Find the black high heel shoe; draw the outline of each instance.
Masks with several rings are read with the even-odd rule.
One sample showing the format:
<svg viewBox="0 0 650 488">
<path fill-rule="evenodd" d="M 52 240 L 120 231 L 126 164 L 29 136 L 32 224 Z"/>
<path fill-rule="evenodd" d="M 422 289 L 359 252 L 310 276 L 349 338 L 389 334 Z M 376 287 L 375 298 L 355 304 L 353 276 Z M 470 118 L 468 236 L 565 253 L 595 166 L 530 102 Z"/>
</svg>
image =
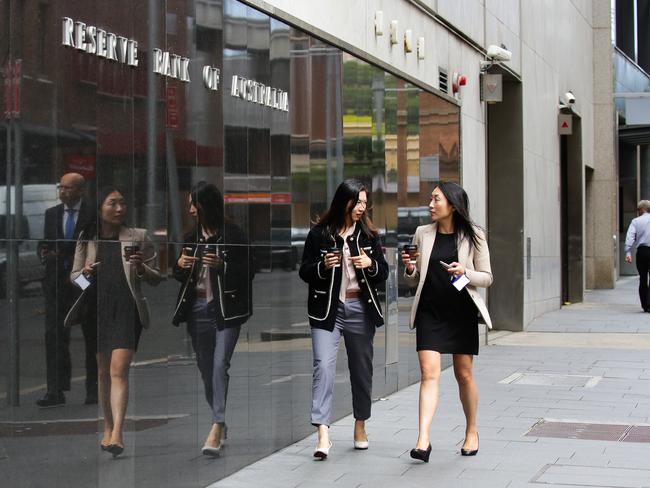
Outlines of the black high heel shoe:
<svg viewBox="0 0 650 488">
<path fill-rule="evenodd" d="M 410 457 L 414 459 L 420 460 L 428 464 L 430 455 L 432 448 L 431 444 L 429 444 L 428 448 L 425 450 L 415 448 L 410 451 Z"/>
<path fill-rule="evenodd" d="M 117 444 L 110 444 L 107 448 L 106 450 L 112 454 L 113 458 L 115 458 L 122 454 L 123 450 L 124 452 L 124 447 Z"/>
<path fill-rule="evenodd" d="M 461 455 L 464 456 L 474 456 L 478 453 L 479 449 L 478 446 L 479 440 L 479 436 L 477 431 L 477 449 L 473 450 L 469 450 L 467 449 L 461 448 Z"/>
</svg>

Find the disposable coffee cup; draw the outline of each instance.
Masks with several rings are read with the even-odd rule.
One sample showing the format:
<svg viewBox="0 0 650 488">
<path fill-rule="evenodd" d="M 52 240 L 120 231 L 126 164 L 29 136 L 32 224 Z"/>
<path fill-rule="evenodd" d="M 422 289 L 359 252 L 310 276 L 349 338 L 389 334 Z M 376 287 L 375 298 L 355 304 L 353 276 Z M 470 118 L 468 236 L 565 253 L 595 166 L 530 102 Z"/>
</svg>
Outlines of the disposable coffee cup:
<svg viewBox="0 0 650 488">
<path fill-rule="evenodd" d="M 416 259 L 415 254 L 416 254 L 418 250 L 418 246 L 414 244 L 408 244 L 403 247 L 405 252 L 409 254 L 409 263 L 412 264 L 416 264 Z"/>
<path fill-rule="evenodd" d="M 127 261 L 129 261 L 131 256 L 132 255 L 136 253 L 140 250 L 139 246 L 135 245 L 132 245 L 128 246 L 124 246 L 124 250 L 125 256 Z"/>
<path fill-rule="evenodd" d="M 337 247 L 332 247 L 328 249 L 328 253 L 335 254 L 338 259 L 338 263 L 333 267 L 340 267 L 341 255 L 341 250 Z"/>
</svg>

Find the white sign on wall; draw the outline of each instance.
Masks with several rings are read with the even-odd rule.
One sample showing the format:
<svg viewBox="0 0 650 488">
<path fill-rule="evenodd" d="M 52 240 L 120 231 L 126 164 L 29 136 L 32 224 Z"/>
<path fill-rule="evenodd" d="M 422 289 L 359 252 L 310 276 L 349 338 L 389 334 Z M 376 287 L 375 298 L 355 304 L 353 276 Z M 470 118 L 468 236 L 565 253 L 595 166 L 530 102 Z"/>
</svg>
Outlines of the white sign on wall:
<svg viewBox="0 0 650 488">
<path fill-rule="evenodd" d="M 501 102 L 502 100 L 502 74 L 481 74 L 481 100 L 488 103 Z"/>
<path fill-rule="evenodd" d="M 558 114 L 558 135 L 572 135 L 572 124 L 573 118 L 572 114 Z"/>
</svg>

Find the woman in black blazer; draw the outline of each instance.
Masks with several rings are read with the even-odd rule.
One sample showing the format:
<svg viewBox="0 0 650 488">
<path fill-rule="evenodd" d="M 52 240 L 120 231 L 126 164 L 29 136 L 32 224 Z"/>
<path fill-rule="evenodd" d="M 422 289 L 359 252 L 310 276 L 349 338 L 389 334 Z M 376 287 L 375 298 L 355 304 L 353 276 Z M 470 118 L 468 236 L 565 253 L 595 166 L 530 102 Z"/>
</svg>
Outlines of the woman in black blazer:
<svg viewBox="0 0 650 488">
<path fill-rule="evenodd" d="M 183 249 L 174 268 L 174 276 L 181 284 L 173 320 L 174 326 L 186 322 L 203 382 L 206 399 L 213 412 L 212 426 L 202 449 L 203 454 L 210 456 L 218 455 L 226 437 L 225 414 L 230 362 L 237 342 L 242 324 L 246 322 L 252 313 L 251 281 L 253 276 L 244 233 L 238 226 L 224 218 L 224 202 L 221 194 L 215 185 L 199 182 L 192 190 L 189 201 L 191 215 L 198 221 L 195 229 L 185 236 Z"/>
<path fill-rule="evenodd" d="M 366 212 L 368 207 L 368 191 L 363 184 L 355 180 L 345 180 L 337 189 L 329 209 L 310 231 L 306 240 L 299 276 L 309 284 L 308 307 L 309 322 L 312 329 L 313 371 L 311 423 L 318 428 L 318 444 L 313 456 L 325 460 L 331 446 L 328 431 L 330 421 L 337 354 L 340 337 L 344 338 L 348 356 L 355 422 L 354 445 L 355 449 L 368 449 L 368 442 L 364 423 L 370 416 L 371 403 L 373 343 L 375 329 L 385 323 L 377 289 L 388 277 L 388 266 L 384 258 L 378 233 Z"/>
</svg>

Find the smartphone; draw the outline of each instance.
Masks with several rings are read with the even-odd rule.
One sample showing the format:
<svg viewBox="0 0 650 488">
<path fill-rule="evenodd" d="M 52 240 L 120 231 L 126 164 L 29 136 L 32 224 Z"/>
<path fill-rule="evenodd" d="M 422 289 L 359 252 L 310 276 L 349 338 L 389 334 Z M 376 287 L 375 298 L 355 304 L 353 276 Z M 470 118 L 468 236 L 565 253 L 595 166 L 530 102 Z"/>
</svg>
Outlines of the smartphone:
<svg viewBox="0 0 650 488">
<path fill-rule="evenodd" d="M 452 266 L 449 264 L 442 261 L 439 261 L 440 264 L 446 269 L 450 269 Z"/>
<path fill-rule="evenodd" d="M 211 254 L 217 255 L 217 245 L 215 244 L 206 244 L 203 249 L 202 254 L 202 255 Z"/>
</svg>

